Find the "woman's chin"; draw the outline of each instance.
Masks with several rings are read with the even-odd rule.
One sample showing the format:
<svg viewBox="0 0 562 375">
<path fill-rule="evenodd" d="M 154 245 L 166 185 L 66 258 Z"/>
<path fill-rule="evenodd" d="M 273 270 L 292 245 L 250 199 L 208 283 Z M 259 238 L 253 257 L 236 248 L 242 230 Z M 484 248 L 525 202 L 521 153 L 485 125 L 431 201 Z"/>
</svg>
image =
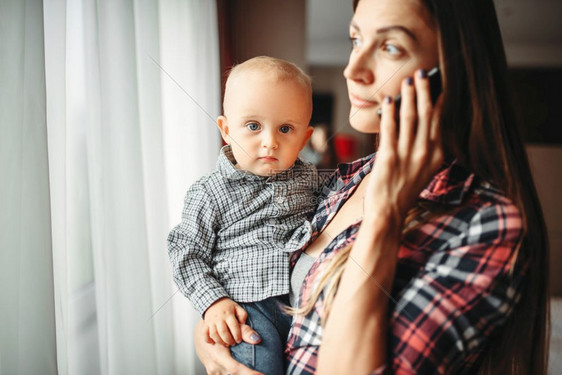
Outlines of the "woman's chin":
<svg viewBox="0 0 562 375">
<path fill-rule="evenodd" d="M 365 114 L 355 113 L 351 112 L 349 119 L 349 122 L 352 128 L 362 133 L 371 134 L 380 133 L 380 118 L 375 114 L 374 116 Z"/>
</svg>

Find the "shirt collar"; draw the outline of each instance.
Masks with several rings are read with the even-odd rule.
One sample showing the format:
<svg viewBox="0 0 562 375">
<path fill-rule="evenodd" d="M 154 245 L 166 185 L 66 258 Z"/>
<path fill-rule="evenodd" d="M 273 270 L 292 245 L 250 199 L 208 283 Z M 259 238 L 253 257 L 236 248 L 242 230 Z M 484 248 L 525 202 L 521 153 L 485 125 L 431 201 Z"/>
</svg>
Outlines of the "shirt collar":
<svg viewBox="0 0 562 375">
<path fill-rule="evenodd" d="M 291 179 L 295 177 L 294 174 L 302 169 L 304 164 L 300 159 L 297 159 L 293 166 L 287 170 L 276 174 L 272 176 L 259 176 L 243 170 L 238 169 L 235 167 L 236 161 L 232 152 L 231 145 L 226 145 L 221 148 L 218 159 L 216 164 L 216 168 L 223 177 L 232 180 L 239 180 L 243 179 L 255 181 L 259 181 L 262 180 L 266 182 L 281 181 Z"/>
<path fill-rule="evenodd" d="M 420 194 L 420 198 L 441 204 L 456 205 L 460 205 L 463 201 L 466 194 L 474 184 L 476 179 L 474 174 L 459 164 L 456 159 L 451 158 L 444 161 L 441 168 L 427 186 Z"/>
<path fill-rule="evenodd" d="M 372 169 L 375 153 L 364 157 L 353 162 L 345 163 L 341 163 L 337 165 L 337 167 L 340 177 L 336 180 L 332 182 L 336 185 L 329 185 L 331 190 L 344 191 L 351 189 L 361 182 L 361 181 Z"/>
<path fill-rule="evenodd" d="M 442 166 L 429 183 L 420 194 L 420 198 L 441 204 L 458 205 L 462 203 L 466 193 L 468 192 L 475 182 L 475 175 L 459 164 L 455 158 L 449 157 L 444 161 Z M 354 162 L 339 164 L 338 169 L 342 178 L 342 186 L 337 187 L 340 189 L 346 190 L 357 184 L 362 180 L 364 176 L 370 172 L 373 166 L 375 158 L 375 153 Z"/>
</svg>

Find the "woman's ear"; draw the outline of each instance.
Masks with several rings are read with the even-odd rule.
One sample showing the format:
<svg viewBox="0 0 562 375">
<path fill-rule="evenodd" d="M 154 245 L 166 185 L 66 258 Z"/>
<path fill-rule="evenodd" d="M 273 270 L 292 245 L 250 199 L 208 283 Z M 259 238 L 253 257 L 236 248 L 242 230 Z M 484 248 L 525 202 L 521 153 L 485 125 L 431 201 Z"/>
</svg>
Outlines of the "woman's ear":
<svg viewBox="0 0 562 375">
<path fill-rule="evenodd" d="M 226 144 L 230 144 L 230 140 L 229 142 L 230 137 L 228 137 L 229 131 L 228 122 L 226 117 L 222 115 L 217 117 L 217 125 L 220 131 L 222 138 Z"/>
</svg>

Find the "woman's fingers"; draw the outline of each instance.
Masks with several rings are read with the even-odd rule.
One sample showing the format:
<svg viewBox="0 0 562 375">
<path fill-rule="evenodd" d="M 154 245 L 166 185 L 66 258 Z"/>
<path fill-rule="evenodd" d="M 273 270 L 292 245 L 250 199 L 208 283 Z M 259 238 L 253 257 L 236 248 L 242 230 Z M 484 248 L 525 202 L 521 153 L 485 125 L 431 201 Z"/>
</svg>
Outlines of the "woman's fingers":
<svg viewBox="0 0 562 375">
<path fill-rule="evenodd" d="M 238 362 L 232 358 L 230 358 L 225 365 L 226 369 L 229 369 L 221 374 L 238 375 L 264 375 L 261 373 L 256 371 L 249 368 Z"/>
<path fill-rule="evenodd" d="M 413 77 L 408 77 L 403 80 L 401 88 L 401 101 L 399 130 L 396 129 L 394 112 L 396 111 L 394 103 L 390 104 L 385 100 L 382 105 L 381 132 L 380 146 L 375 163 L 377 172 L 369 187 L 369 191 L 376 191 L 379 197 L 385 195 L 387 201 L 396 206 L 401 214 L 406 212 L 430 177 L 441 164 L 443 156 L 440 138 L 439 117 L 436 113 L 440 108 L 440 102 L 434 106 L 431 100 L 430 85 L 426 74 L 416 71 Z"/>
<path fill-rule="evenodd" d="M 431 99 L 430 84 L 427 74 L 424 70 L 418 70 L 415 74 L 413 80 L 405 79 L 402 88 L 403 106 L 402 104 L 401 115 L 404 119 L 401 118 L 401 129 L 399 137 L 399 154 L 404 161 L 412 166 L 413 178 L 417 178 L 417 174 L 421 173 L 420 177 L 423 177 L 429 171 L 431 174 L 435 168 L 436 161 L 440 161 L 442 157 L 439 126 L 439 112 L 442 100 L 438 103 L 439 107 L 433 104 Z M 409 85 L 412 81 L 415 85 Z"/>
<path fill-rule="evenodd" d="M 395 116 L 395 104 L 386 97 L 382 104 L 382 115 L 380 129 L 380 144 L 374 166 L 376 170 L 367 187 L 370 197 L 376 194 L 377 199 L 365 199 L 364 206 L 369 207 L 369 212 L 377 213 L 381 209 L 388 210 L 391 204 L 401 216 L 405 215 L 433 174 L 441 164 L 443 159 L 439 119 L 439 111 L 441 107 L 442 98 L 434 106 L 431 100 L 430 84 L 426 74 L 416 71 L 414 77 L 403 79 L 401 91 L 400 125 L 397 131 Z"/>
<path fill-rule="evenodd" d="M 261 338 L 259 334 L 255 331 L 248 325 L 246 324 L 242 324 L 241 327 L 242 336 L 242 340 L 247 343 L 255 345 L 255 344 L 259 344 L 261 342 Z"/>
<path fill-rule="evenodd" d="M 196 353 L 203 364 L 208 374 L 212 374 L 223 375 L 227 374 L 254 375 L 260 375 L 261 373 L 252 370 L 233 359 L 229 348 L 221 345 L 213 344 L 208 343 L 205 339 L 206 334 L 204 321 L 200 321 L 197 325 L 194 334 L 194 338 Z"/>
<path fill-rule="evenodd" d="M 205 342 L 213 344 L 214 343 L 215 343 L 213 339 L 210 337 L 210 333 L 209 328 L 206 324 L 203 324 L 201 328 L 200 328 L 203 334 L 203 336 L 205 340 Z"/>
<path fill-rule="evenodd" d="M 383 100 L 382 109 L 381 125 L 380 138 L 380 149 L 392 149 L 395 147 L 397 140 L 397 136 L 395 116 L 395 106 L 394 102 L 390 96 L 388 96 Z"/>
<path fill-rule="evenodd" d="M 199 339 L 204 342 L 206 343 L 213 344 L 215 343 L 214 339 L 211 336 L 210 328 L 207 324 L 206 325 L 204 320 L 200 320 L 198 323 L 194 332 L 194 336 L 196 341 Z"/>
<path fill-rule="evenodd" d="M 400 117 L 398 141 L 398 153 L 403 157 L 409 157 L 415 137 L 417 124 L 417 115 L 415 103 L 416 98 L 416 94 L 413 83 L 413 77 L 407 77 L 402 81 L 401 90 L 401 98 Z"/>
<path fill-rule="evenodd" d="M 433 106 L 431 99 L 430 87 L 429 80 L 425 71 L 423 70 L 418 70 L 415 75 L 415 84 L 417 99 L 416 107 L 418 116 L 418 122 L 416 138 L 416 143 L 421 146 L 426 145 L 430 137 L 430 132 L 432 120 Z"/>
</svg>

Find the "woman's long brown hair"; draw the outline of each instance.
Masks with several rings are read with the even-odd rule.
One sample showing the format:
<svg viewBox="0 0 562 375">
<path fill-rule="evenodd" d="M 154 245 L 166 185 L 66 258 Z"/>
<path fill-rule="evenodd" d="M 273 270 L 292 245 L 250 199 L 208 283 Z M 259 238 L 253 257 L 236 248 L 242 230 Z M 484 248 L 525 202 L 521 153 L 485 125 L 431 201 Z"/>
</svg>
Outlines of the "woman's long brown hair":
<svg viewBox="0 0 562 375">
<path fill-rule="evenodd" d="M 518 132 L 519 125 L 510 94 L 507 73 L 507 63 L 496 14 L 492 0 L 418 0 L 423 3 L 439 32 L 439 39 L 444 99 L 441 117 L 443 144 L 446 154 L 455 156 L 460 163 L 468 168 L 482 179 L 492 182 L 502 190 L 519 208 L 524 224 L 524 237 L 518 256 L 529 264 L 525 281 L 521 291 L 521 297 L 504 326 L 489 342 L 481 362 L 479 374 L 547 374 L 550 324 L 548 282 L 548 248 L 544 220 L 532 178 L 525 150 Z M 310 311 L 322 289 L 326 286 L 324 306 L 329 308 L 351 249 L 347 248 L 336 255 L 331 261 L 307 304 L 295 312 Z M 405 222 L 410 222 L 423 211 L 423 207 L 414 207 Z M 432 215 L 439 214 L 439 210 L 430 209 Z M 354 10 L 359 0 L 353 0 Z"/>
<path fill-rule="evenodd" d="M 544 221 L 525 151 L 518 132 L 519 122 L 514 109 L 509 87 L 506 58 L 496 14 L 492 0 L 424 0 L 427 9 L 434 19 L 439 29 L 445 97 L 441 121 L 444 144 L 447 152 L 456 156 L 460 162 L 476 173 L 480 178 L 493 182 L 516 204 L 521 213 L 524 225 L 525 234 L 519 256 L 529 262 L 526 280 L 523 286 L 521 298 L 502 330 L 489 343 L 480 370 L 481 374 L 547 374 L 549 337 L 548 248 Z"/>
</svg>

